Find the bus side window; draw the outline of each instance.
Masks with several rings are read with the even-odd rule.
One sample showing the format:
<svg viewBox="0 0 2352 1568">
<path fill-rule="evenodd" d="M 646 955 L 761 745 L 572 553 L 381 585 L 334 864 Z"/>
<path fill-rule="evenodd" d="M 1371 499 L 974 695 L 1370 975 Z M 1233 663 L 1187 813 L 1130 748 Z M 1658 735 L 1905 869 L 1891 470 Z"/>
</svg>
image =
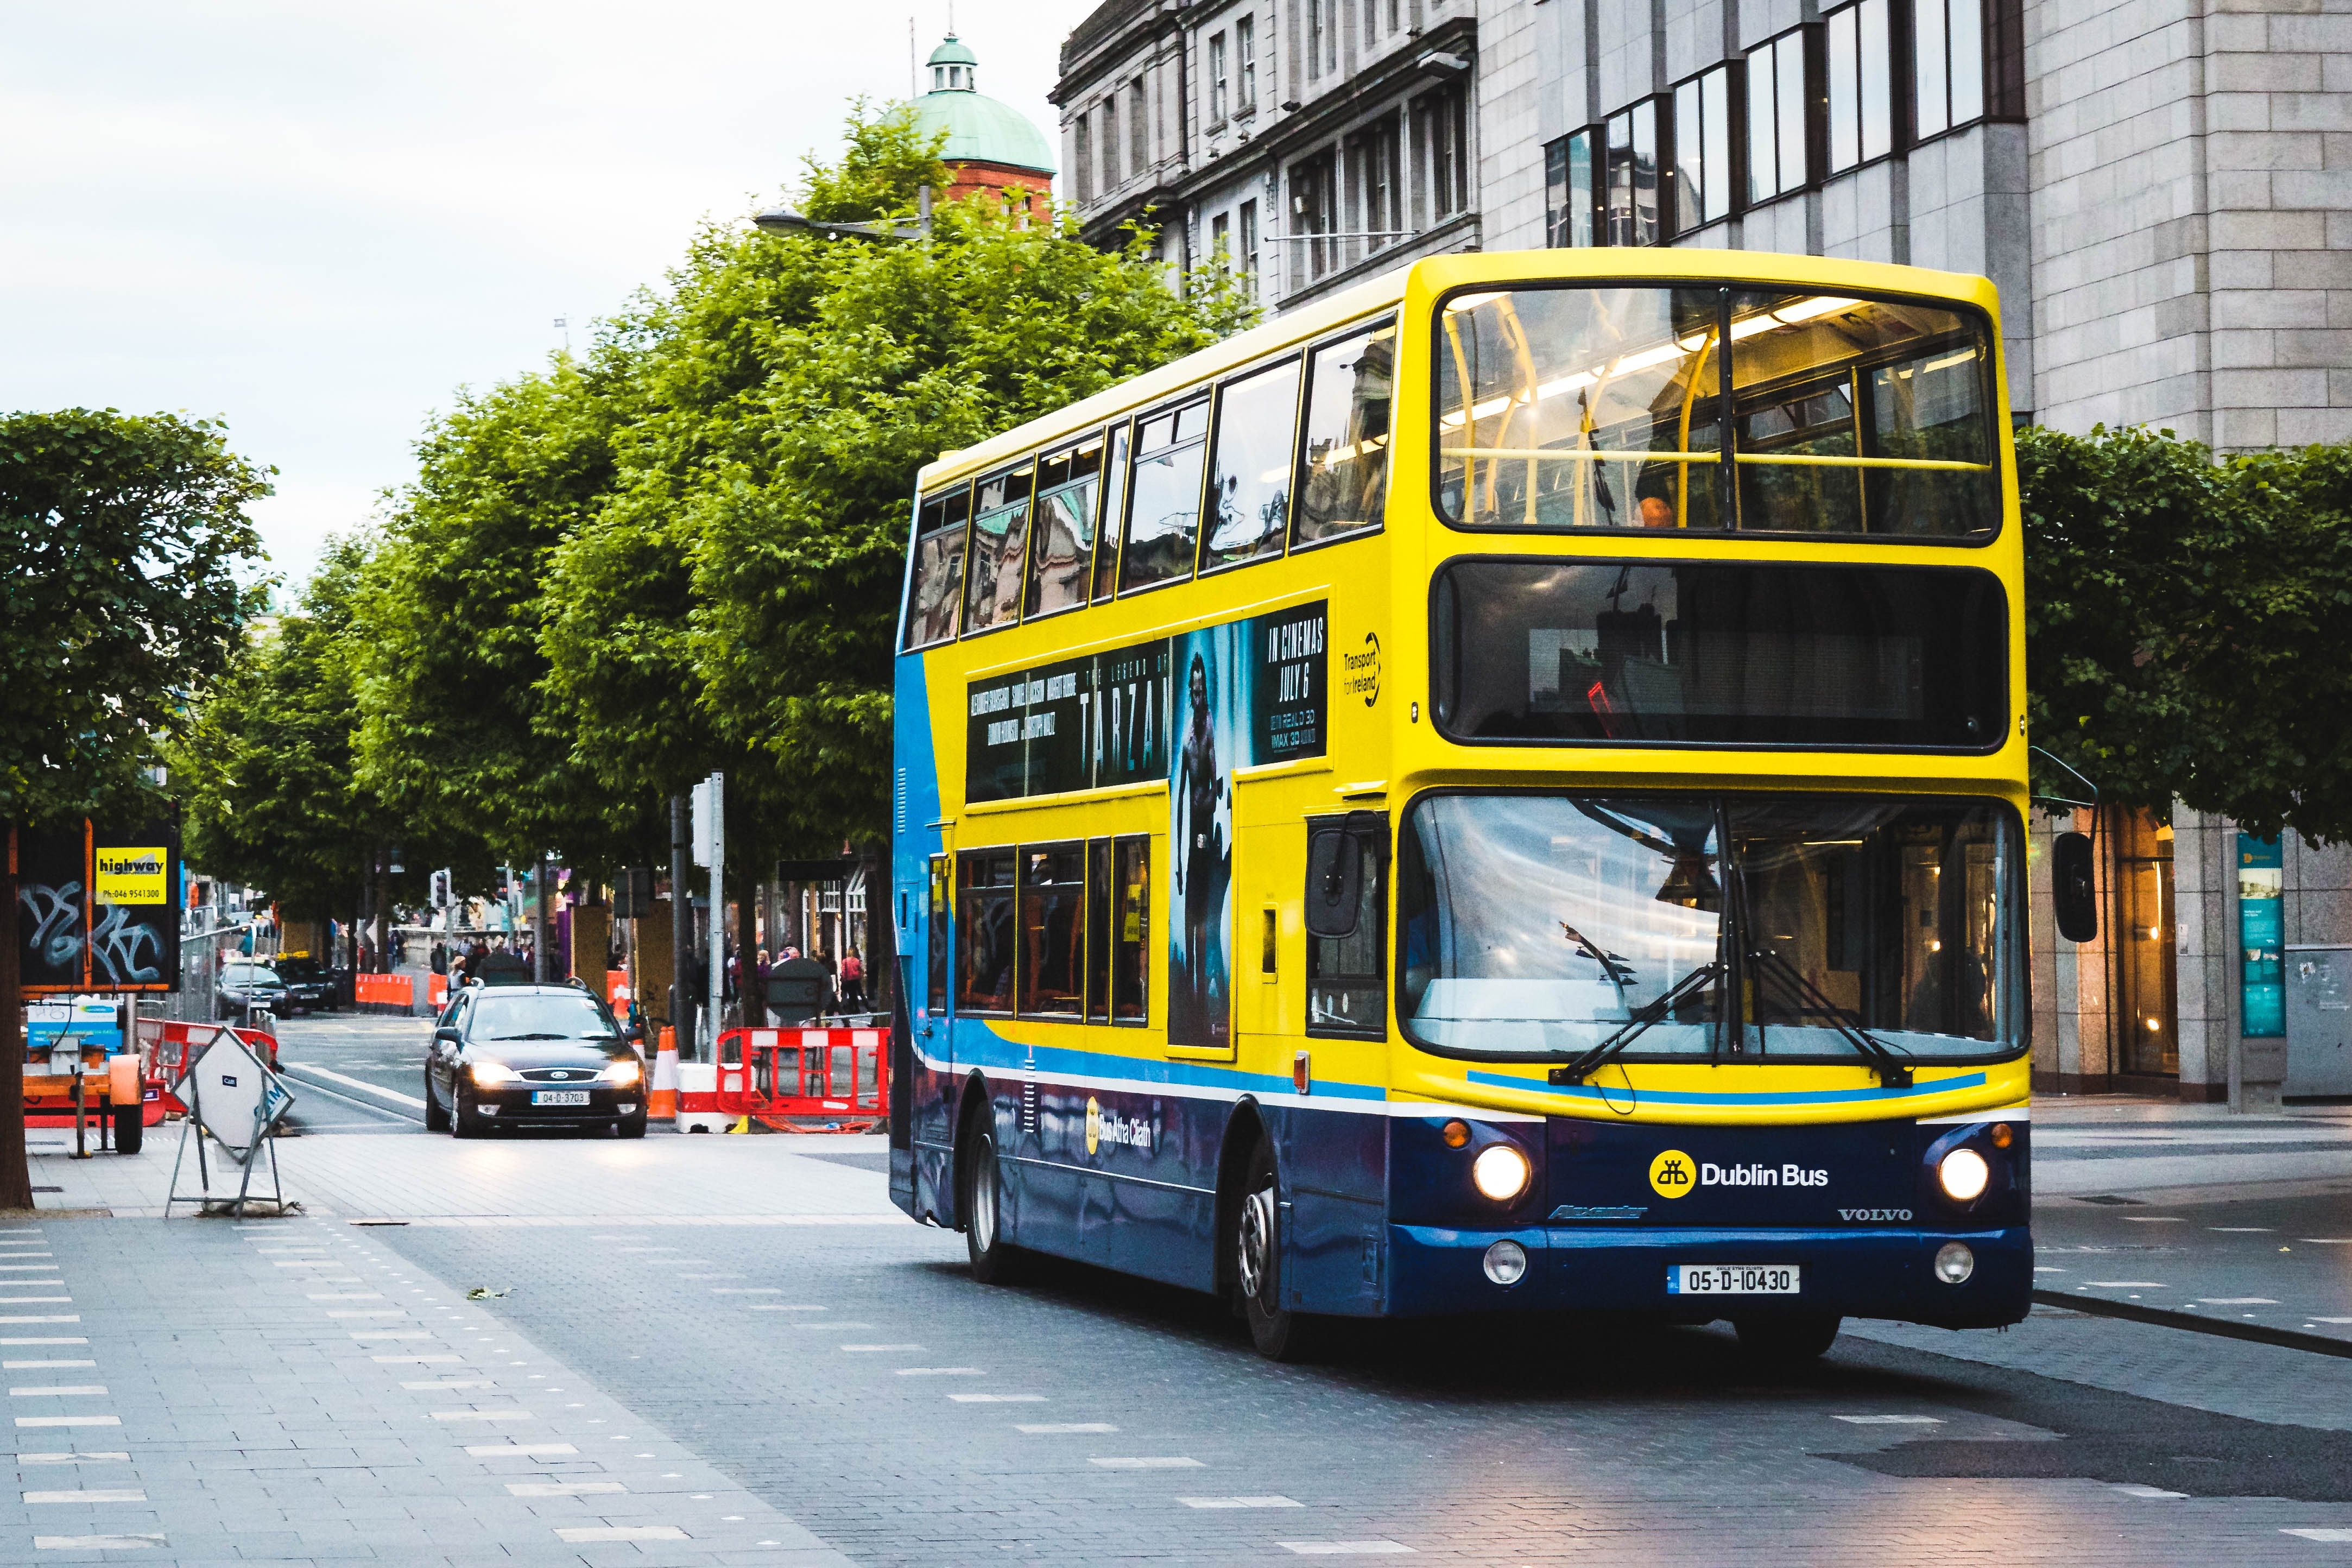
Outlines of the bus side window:
<svg viewBox="0 0 2352 1568">
<path fill-rule="evenodd" d="M 1118 838 L 1114 845 L 1115 873 L 1114 952 L 1111 994 L 1113 1021 L 1124 1023 L 1146 1022 L 1150 965 L 1150 839 L 1142 837 Z"/>
<path fill-rule="evenodd" d="M 925 500 L 919 510 L 903 648 L 910 651 L 947 640 L 955 636 L 957 606 L 960 601 L 971 490 L 968 485 Z"/>
<path fill-rule="evenodd" d="M 1103 443 L 1099 433 L 1073 448 L 1052 454 L 1039 463 L 1035 484 L 1037 498 L 1024 617 L 1036 617 L 1087 604 L 1094 551 Z"/>
<path fill-rule="evenodd" d="M 1190 577 L 1193 572 L 1205 460 L 1209 403 L 1205 397 L 1139 422 L 1135 440 L 1135 457 L 1118 586 L 1121 593 Z"/>
<path fill-rule="evenodd" d="M 1010 1013 L 1013 1005 L 1015 851 L 1006 848 L 962 854 L 959 858 L 960 900 L 955 933 L 957 981 L 956 1010 L 960 1013 Z"/>
<path fill-rule="evenodd" d="M 1099 518 L 1095 532 L 1096 547 L 1092 597 L 1097 604 L 1112 598 L 1117 585 L 1118 555 L 1124 515 L 1124 500 L 1128 485 L 1130 425 L 1123 420 L 1110 427 L 1107 443 Z"/>
<path fill-rule="evenodd" d="M 1108 1017 L 1110 990 L 1113 885 L 1111 840 L 1095 838 L 1087 847 L 1087 992 L 1086 1016 L 1089 1022 L 1105 1022 Z"/>
<path fill-rule="evenodd" d="M 928 953 L 927 1002 L 929 1014 L 936 1017 L 948 1012 L 951 925 L 950 861 L 946 856 L 934 856 L 929 860 Z"/>
<path fill-rule="evenodd" d="M 1391 386 L 1396 329 L 1393 320 L 1318 348 L 1310 360 L 1300 482 L 1295 513 L 1293 544 L 1301 545 L 1380 527 L 1384 511 L 1391 424 Z"/>
<path fill-rule="evenodd" d="M 1307 1034 L 1383 1037 L 1386 1028 L 1384 976 L 1387 835 L 1385 816 L 1371 815 L 1371 821 L 1346 820 L 1343 829 L 1356 838 L 1361 853 L 1354 931 L 1345 937 L 1307 936 Z M 1339 826 L 1330 818 L 1308 822 L 1308 835 Z M 1306 896 L 1314 898 L 1317 890 L 1309 888 Z"/>
<path fill-rule="evenodd" d="M 1227 382 L 1217 398 L 1209 515 L 1200 569 L 1204 573 L 1283 552 L 1288 522 L 1300 363 L 1295 356 Z"/>
<path fill-rule="evenodd" d="M 1008 625 L 1019 618 L 1024 580 L 1033 472 L 1026 465 L 1018 469 L 982 479 L 976 487 L 971 540 L 965 595 L 963 631 L 967 635 Z"/>
</svg>

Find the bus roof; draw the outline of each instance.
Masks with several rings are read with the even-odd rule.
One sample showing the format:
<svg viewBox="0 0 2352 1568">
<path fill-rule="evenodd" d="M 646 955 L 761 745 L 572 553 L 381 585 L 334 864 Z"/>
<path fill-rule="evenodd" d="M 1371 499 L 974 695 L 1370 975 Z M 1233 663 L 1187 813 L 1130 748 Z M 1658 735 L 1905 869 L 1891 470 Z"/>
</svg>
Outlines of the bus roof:
<svg viewBox="0 0 2352 1568">
<path fill-rule="evenodd" d="M 1349 321 L 1400 304 L 1413 291 L 1433 294 L 1471 284 L 1553 280 L 1715 280 L 1854 290 L 1864 294 L 1911 294 L 1963 300 L 1987 310 L 1999 332 L 1998 293 L 1987 278 L 1893 264 L 1781 253 L 1692 248 L 1600 247 L 1509 252 L 1454 252 L 1413 261 L 1312 304 L 1305 306 L 965 448 L 943 453 L 919 472 L 919 489 L 927 491 L 939 482 L 969 478 L 1066 436 L 1138 409 L 1282 349 L 1312 341 Z"/>
</svg>

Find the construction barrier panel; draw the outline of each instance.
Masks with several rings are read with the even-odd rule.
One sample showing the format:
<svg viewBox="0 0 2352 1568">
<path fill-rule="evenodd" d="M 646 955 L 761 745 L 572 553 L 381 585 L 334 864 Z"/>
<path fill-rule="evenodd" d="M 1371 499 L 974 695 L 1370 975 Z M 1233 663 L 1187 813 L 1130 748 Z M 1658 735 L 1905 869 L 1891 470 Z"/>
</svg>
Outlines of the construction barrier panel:
<svg viewBox="0 0 2352 1568">
<path fill-rule="evenodd" d="M 407 1014 L 414 1012 L 415 994 L 413 977 L 394 973 L 358 973 L 353 976 L 355 1004 L 358 1007 Z"/>
<path fill-rule="evenodd" d="M 888 1101 L 887 1031 L 877 1027 L 736 1028 L 719 1036 L 716 1109 L 730 1118 L 750 1117 L 782 1131 L 864 1131 L 887 1117 Z"/>
<path fill-rule="evenodd" d="M 435 973 L 427 977 L 427 1002 L 430 1008 L 436 1013 L 447 1004 L 449 988 L 448 977 L 444 974 Z"/>
<path fill-rule="evenodd" d="M 208 1023 L 142 1017 L 137 1021 L 137 1034 L 148 1108 L 142 1119 L 150 1126 L 162 1120 L 166 1112 L 185 1115 L 186 1106 L 166 1087 L 185 1073 L 193 1052 L 226 1033 L 244 1041 L 275 1070 L 278 1064 L 278 1040 L 267 1031 Z"/>
<path fill-rule="evenodd" d="M 677 1129 L 681 1132 L 724 1132 L 730 1119 L 719 1110 L 716 1091 L 718 1070 L 712 1063 L 681 1062 L 677 1065 Z"/>
</svg>

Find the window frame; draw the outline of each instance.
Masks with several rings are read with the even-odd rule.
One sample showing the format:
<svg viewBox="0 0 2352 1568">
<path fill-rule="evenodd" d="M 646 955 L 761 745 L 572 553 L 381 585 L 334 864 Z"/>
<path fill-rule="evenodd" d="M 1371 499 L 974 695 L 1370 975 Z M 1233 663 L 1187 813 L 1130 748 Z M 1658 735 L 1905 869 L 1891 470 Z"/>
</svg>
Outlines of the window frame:
<svg viewBox="0 0 2352 1568">
<path fill-rule="evenodd" d="M 1209 473 L 1209 447 L 1213 438 L 1217 384 L 1203 381 L 1132 415 L 1127 458 L 1127 481 L 1121 494 L 1118 576 L 1115 578 L 1114 597 L 1121 601 L 1197 580 L 1202 535 L 1205 528 L 1205 500 Z M 1134 473 L 1140 462 L 1139 434 L 1148 423 L 1163 416 L 1179 416 L 1196 403 L 1207 410 L 1200 440 L 1201 470 L 1194 494 L 1194 531 L 1191 570 L 1150 583 L 1129 586 L 1123 581 L 1125 553 L 1131 525 L 1135 494 Z M 1178 449 L 1183 443 L 1161 450 Z"/>
<path fill-rule="evenodd" d="M 1633 752 L 1689 751 L 1710 753 L 1824 754 L 1852 757 L 1913 756 L 1960 758 L 1994 756 L 2014 738 L 2006 732 L 2009 712 L 1990 727 L 1986 742 L 1977 746 L 1905 744 L 1855 745 L 1843 742 L 1554 738 L 1511 736 L 1490 738 L 1461 734 L 1437 715 L 1441 678 L 1448 666 L 1434 646 L 1440 622 L 1439 596 L 1453 568 L 1466 565 L 1528 565 L 1530 556 L 1463 552 L 1443 558 L 1431 572 L 1423 612 L 1429 639 L 1426 658 L 1433 729 L 1445 743 L 1467 749 L 1507 750 L 1514 748 L 1564 752 L 1601 751 Z M 1559 565 L 1637 566 L 1650 568 L 1745 566 L 1760 570 L 1794 570 L 1844 573 L 1971 574 L 1990 579 L 2001 608 L 2000 668 L 1997 682 L 2005 710 L 2016 670 L 2008 642 L 2022 615 L 1990 565 L 1878 561 L 1824 561 L 1782 557 L 1744 558 L 1694 556 L 1685 552 L 1654 554 L 1543 556 Z"/>
<path fill-rule="evenodd" d="M 1916 147 L 1993 120 L 1998 89 L 1994 79 L 1994 5 L 1988 0 L 1905 0 L 1903 13 L 1907 19 L 1910 46 L 1906 74 L 1910 111 L 1909 143 Z M 1976 12 L 1977 100 L 1976 112 L 1963 119 L 1953 113 L 1955 74 L 1951 40 L 1964 31 L 1953 28 L 1951 12 L 1955 4 L 1972 5 Z M 1920 25 L 1920 13 L 1932 8 L 1941 13 L 1941 26 L 1937 35 L 1942 46 L 1944 123 L 1931 131 L 1921 128 L 1920 79 L 1925 63 L 1924 31 Z"/>
<path fill-rule="evenodd" d="M 1600 126 L 1588 124 L 1546 143 L 1546 248 L 1591 248 L 1599 245 L 1603 219 L 1599 195 L 1598 165 L 1593 160 L 1592 149 Z M 1572 142 L 1585 142 L 1584 178 L 1580 203 L 1573 177 Z M 1574 238 L 1576 216 L 1580 205 L 1585 238 Z M 1557 209 L 1553 206 L 1551 197 L 1555 189 L 1566 193 Z"/>
<path fill-rule="evenodd" d="M 1019 1005 L 1019 888 L 1022 849 L 1016 845 L 985 845 L 954 851 L 953 945 L 951 949 L 950 994 L 955 1014 L 960 1016 L 1014 1017 Z M 1011 858 L 1012 880 L 1003 886 L 1014 951 L 1005 958 L 1012 994 L 1005 1007 L 964 1007 L 962 1001 L 970 939 L 976 934 L 972 928 L 979 923 L 963 918 L 963 903 L 968 892 L 995 893 L 995 883 L 972 889 L 961 875 L 968 862 L 1000 855 Z"/>
<path fill-rule="evenodd" d="M 1642 96 L 1603 117 L 1597 124 L 1602 132 L 1598 144 L 1602 158 L 1596 167 L 1596 185 L 1600 205 L 1595 244 L 1614 248 L 1638 248 L 1667 244 L 1674 237 L 1672 226 L 1674 199 L 1670 174 L 1673 162 L 1673 99 L 1670 93 Z M 1649 119 L 1655 232 L 1649 238 L 1631 237 L 1621 241 L 1614 232 L 1612 203 L 1612 175 L 1610 163 L 1612 129 L 1622 120 L 1626 122 L 1629 169 L 1637 173 L 1640 165 L 1640 117 L 1645 113 Z M 1628 226 L 1636 235 L 1640 226 L 1639 186 L 1629 177 Z"/>
<path fill-rule="evenodd" d="M 1110 426 L 1081 432 L 1064 440 L 1036 448 L 1033 471 L 1029 535 L 1024 574 L 1023 606 L 1019 623 L 1024 625 L 1055 618 L 1088 608 L 1093 603 L 1094 575 L 1100 559 L 1100 521 L 1108 479 Z M 1036 580 L 1038 527 L 1046 493 L 1035 483 L 1035 475 L 1051 458 L 1076 454 L 1091 444 L 1099 445 L 1095 483 L 1097 490 L 1092 500 L 1095 538 L 1088 551 L 1087 592 L 1076 602 L 1050 610 L 1031 610 L 1030 605 Z M 1072 480 L 1054 487 L 1054 495 L 1081 481 Z"/>
<path fill-rule="evenodd" d="M 1996 1016 L 2015 1033 L 2011 1041 L 1985 1053 L 1903 1057 L 1914 1068 L 1999 1065 L 2029 1057 L 2032 1047 L 2029 918 L 2025 826 L 2015 805 L 2000 796 L 1923 788 L 1882 797 L 1906 805 L 1984 807 L 1994 812 L 1999 843 L 2007 854 L 1996 861 L 2005 901 L 1998 914 L 2004 929 L 1997 948 L 2004 965 L 2004 985 Z M 1477 796 L 1578 798 L 1698 797 L 1719 801 L 1751 795 L 1769 799 L 1817 795 L 1830 799 L 1853 798 L 1863 792 L 1843 788 L 1810 789 L 1729 787 L 1751 781 L 1721 781 L 1685 788 L 1620 787 L 1607 781 L 1528 786 L 1444 785 L 1419 791 L 1409 798 L 1396 816 L 1389 898 L 1401 902 L 1402 889 L 1398 870 L 1415 813 L 1423 802 L 1442 797 Z M 1580 1052 L 1495 1054 L 1438 1046 L 1417 1036 L 1401 1005 L 1408 932 L 1403 919 L 1391 920 L 1391 983 L 1388 1000 L 1400 1038 L 1412 1049 L 1440 1058 L 1465 1061 L 1552 1064 L 1573 1060 Z M 1867 1069 L 1872 1064 L 1858 1050 L 1811 1055 L 1768 1050 L 1724 1055 L 1718 1059 L 1685 1054 L 1622 1050 L 1611 1059 L 1640 1065 L 1707 1064 L 1721 1066 L 1848 1066 Z M 1727 842 L 1718 848 L 1718 876 L 1728 870 L 1734 848 Z"/>
<path fill-rule="evenodd" d="M 1292 515 L 1286 531 L 1285 558 L 1376 535 L 1384 531 L 1386 501 L 1393 494 L 1392 480 L 1397 438 L 1397 418 L 1392 364 L 1389 444 L 1390 477 L 1383 481 L 1382 517 L 1362 527 L 1307 541 L 1298 539 L 1299 505 L 1307 482 L 1308 419 L 1312 412 L 1312 372 L 1317 355 L 1360 334 L 1368 337 L 1386 325 L 1393 334 L 1400 332 L 1403 309 L 1400 305 L 1349 322 L 1302 345 L 1300 388 L 1293 449 Z"/>
<path fill-rule="evenodd" d="M 1287 556 L 1298 497 L 1299 446 L 1307 390 L 1306 383 L 1307 353 L 1305 348 L 1294 346 L 1236 369 L 1216 380 L 1203 463 L 1202 500 L 1196 537 L 1192 582 L 1218 576 Z M 1276 548 L 1216 565 L 1208 561 L 1213 521 L 1207 503 L 1214 489 L 1229 389 L 1263 373 L 1277 370 L 1286 363 L 1297 366 L 1290 417 L 1288 478 L 1285 513 Z"/>
<path fill-rule="evenodd" d="M 1244 13 L 1235 19 L 1234 31 L 1234 44 L 1236 94 L 1234 114 L 1236 119 L 1254 114 L 1256 107 L 1255 98 L 1256 58 L 1254 15 Z"/>
<path fill-rule="evenodd" d="M 975 481 L 968 478 L 929 492 L 918 489 L 903 594 L 898 655 L 908 655 L 952 644 L 961 637 L 966 556 L 969 552 L 971 518 L 971 505 Z M 918 581 L 917 571 L 921 545 L 926 539 L 951 534 L 961 528 L 965 554 L 960 554 L 949 633 L 919 645 L 907 641 L 912 632 Z M 960 489 L 964 493 L 964 514 L 960 524 L 952 524 L 926 532 L 922 528 L 922 510 L 934 501 L 945 501 Z"/>
<path fill-rule="evenodd" d="M 1748 153 L 1746 132 L 1746 73 L 1743 61 L 1725 58 L 1674 84 L 1664 97 L 1672 105 L 1673 130 L 1663 133 L 1661 224 L 1665 243 L 1738 218 L 1746 211 Z M 1686 149 L 1683 145 L 1683 105 L 1685 89 L 1695 98 L 1702 174 L 1699 216 L 1686 226 L 1682 221 Z M 1713 94 L 1720 97 L 1724 135 L 1724 167 L 1719 174 L 1708 168 L 1706 130 L 1710 79 L 1721 79 Z M 1721 215 L 1707 217 L 1703 207 L 1708 191 L 1718 181 L 1730 189 Z"/>
<path fill-rule="evenodd" d="M 1740 129 L 1743 207 L 1750 211 L 1819 188 L 1826 176 L 1826 98 L 1825 29 L 1819 22 L 1797 26 L 1759 42 L 1741 54 L 1742 123 Z M 1799 153 L 1804 161 L 1803 177 L 1791 184 L 1776 179 L 1777 189 L 1769 195 L 1759 195 L 1754 189 L 1755 153 L 1753 72 L 1759 57 L 1769 54 L 1773 58 L 1775 124 L 1774 163 L 1777 174 L 1786 153 L 1778 132 L 1785 113 L 1779 102 L 1780 54 L 1785 48 L 1794 48 L 1799 63 L 1798 105 Z"/>
<path fill-rule="evenodd" d="M 1029 556 L 1036 510 L 1035 470 L 1041 449 L 1033 448 L 1006 463 L 1003 463 L 975 476 L 971 481 L 971 503 L 968 514 L 964 563 L 964 596 L 959 606 L 957 641 L 991 635 L 1022 624 L 1027 595 Z M 971 628 L 967 624 L 971 605 L 971 594 L 973 584 L 971 551 L 977 536 L 982 486 L 992 481 L 1019 479 L 1027 486 L 1026 499 L 1019 504 L 1024 515 L 1020 566 L 1020 601 L 1010 616 L 985 627 Z"/>
<path fill-rule="evenodd" d="M 1378 1025 L 1354 1028 L 1342 1028 L 1315 1023 L 1313 1001 L 1318 942 L 1342 940 L 1318 937 L 1311 931 L 1305 932 L 1301 973 L 1302 1032 L 1311 1037 L 1346 1039 L 1387 1039 L 1394 992 L 1388 965 L 1391 950 L 1393 849 L 1393 829 L 1389 813 L 1381 811 L 1322 812 L 1306 816 L 1304 824 L 1307 843 L 1318 829 L 1337 828 L 1356 837 L 1364 853 L 1365 875 L 1379 878 L 1373 907 L 1380 928 L 1372 937 L 1381 1001 Z"/>
<path fill-rule="evenodd" d="M 1990 318 L 1975 304 L 1959 299 L 1876 290 L 1839 289 L 1836 297 L 1858 301 L 1934 306 L 1973 323 L 1981 334 L 1987 352 L 1980 369 L 1979 393 L 1990 450 L 1990 470 L 1996 484 L 2005 484 L 2011 470 L 2000 451 L 2000 387 L 1993 363 L 2001 344 Z M 1999 542 L 2007 531 L 2006 496 L 1995 509 L 1995 527 L 1980 534 L 1927 536 L 1872 533 L 1832 533 L 1738 528 L 1674 530 L 1673 539 L 1720 542 L 1746 539 L 1788 542 L 1842 541 L 1874 546 L 1945 549 L 1985 549 Z M 1626 538 L 1633 531 L 1622 528 L 1536 527 L 1475 523 L 1451 519 L 1442 495 L 1443 464 L 1436 459 L 1442 435 L 1435 393 L 1442 377 L 1431 374 L 1431 401 L 1422 423 L 1427 445 L 1428 503 L 1440 524 L 1460 533 L 1529 537 Z M 1700 280 L 1620 275 L 1560 280 L 1528 279 L 1514 284 L 1474 283 L 1445 290 L 1432 305 L 1433 342 L 1441 341 L 1447 304 L 1457 297 L 1507 289 L 1556 287 L 1592 289 L 1622 288 L 1682 289 L 1702 286 Z M 1735 292 L 1817 288 L 1802 281 L 1717 279 L 1713 286 Z M 1727 382 L 1726 426 L 1736 423 L 1737 371 Z M 1735 459 L 1739 447 L 1727 430 L 1726 437 Z M 1673 551 L 1688 549 L 1659 539 Z"/>
<path fill-rule="evenodd" d="M 1088 911 L 1087 898 L 1088 840 L 1059 838 L 1019 845 L 1014 852 L 1015 877 L 1013 925 L 1015 935 L 1013 1016 L 1025 1020 L 1082 1024 L 1087 1018 L 1087 953 L 1086 927 Z M 1076 887 L 1077 907 L 1074 925 L 1079 980 L 1076 1008 L 1067 1011 L 1040 1011 L 1030 1003 L 1028 942 L 1030 912 L 1027 906 L 1032 885 L 1027 877 L 1032 855 L 1075 852 L 1079 858 L 1079 880 L 1075 884 L 1057 882 L 1040 885 L 1059 891 Z"/>
<path fill-rule="evenodd" d="M 1822 68 L 1817 100 L 1823 150 L 1820 184 L 1909 151 L 1911 52 L 1907 37 L 1908 0 L 1849 0 L 1824 12 L 1818 22 L 1822 30 Z M 1836 163 L 1833 55 L 1840 19 L 1853 18 L 1855 58 L 1855 161 L 1841 165 Z M 1868 58 L 1864 36 L 1864 13 L 1875 7 L 1884 9 L 1886 35 L 1884 64 L 1886 70 L 1886 146 L 1876 153 L 1869 151 L 1867 101 Z"/>
</svg>

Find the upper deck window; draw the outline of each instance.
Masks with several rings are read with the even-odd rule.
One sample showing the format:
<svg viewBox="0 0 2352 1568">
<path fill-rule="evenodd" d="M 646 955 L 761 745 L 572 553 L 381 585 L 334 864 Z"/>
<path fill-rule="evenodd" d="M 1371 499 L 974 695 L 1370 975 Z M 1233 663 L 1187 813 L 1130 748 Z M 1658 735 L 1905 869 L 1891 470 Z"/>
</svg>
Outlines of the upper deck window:
<svg viewBox="0 0 2352 1568">
<path fill-rule="evenodd" d="M 1380 526 L 1384 511 L 1389 452 L 1395 323 L 1391 320 L 1318 347 L 1310 358 L 1303 458 L 1304 470 L 1295 524 L 1294 545 L 1303 545 Z"/>
<path fill-rule="evenodd" d="M 1471 742 L 1986 750 L 2002 742 L 2008 708 L 2006 616 L 1999 579 L 1977 569 L 1730 563 L 1661 563 L 1524 557 L 1455 562 L 1438 574 L 1433 607 L 1433 704 L 1441 731 Z"/>
<path fill-rule="evenodd" d="M 1010 624 L 1018 617 L 1022 600 L 1033 469 L 1025 463 L 1017 469 L 981 479 L 977 486 L 962 631 L 967 635 Z"/>
<path fill-rule="evenodd" d="M 955 633 L 969 516 L 970 489 L 968 483 L 925 499 L 919 507 L 904 641 L 905 649 L 914 650 L 950 639 Z"/>
<path fill-rule="evenodd" d="M 1301 363 L 1295 356 L 1226 383 L 1219 397 L 1212 478 L 1212 513 L 1201 565 L 1205 572 L 1283 552 L 1291 503 L 1292 456 Z"/>
<path fill-rule="evenodd" d="M 1441 515 L 1459 526 L 1504 529 L 1671 528 L 1987 541 L 1999 527 L 1990 338 L 1981 317 L 1947 304 L 1772 291 L 1616 285 L 1532 287 L 1456 296 L 1443 308 L 1437 348 L 1437 499 Z M 1727 358 L 1732 399 L 1721 397 Z"/>
<path fill-rule="evenodd" d="M 1119 572 L 1119 592 L 1189 578 L 1194 569 L 1209 416 L 1209 400 L 1202 396 L 1182 405 L 1138 420 L 1126 534 Z"/>
<path fill-rule="evenodd" d="M 1104 440 L 1099 432 L 1073 447 L 1048 454 L 1038 465 L 1035 480 L 1036 515 L 1025 616 L 1037 617 L 1087 604 L 1093 563 Z"/>
</svg>

